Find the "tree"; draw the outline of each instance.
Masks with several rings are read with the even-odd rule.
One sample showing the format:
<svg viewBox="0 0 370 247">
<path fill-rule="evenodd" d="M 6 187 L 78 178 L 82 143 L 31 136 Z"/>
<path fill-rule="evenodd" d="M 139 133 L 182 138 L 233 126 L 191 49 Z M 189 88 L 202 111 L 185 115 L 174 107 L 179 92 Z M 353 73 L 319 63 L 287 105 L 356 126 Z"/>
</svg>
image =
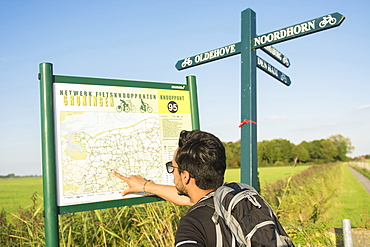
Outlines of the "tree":
<svg viewBox="0 0 370 247">
<path fill-rule="evenodd" d="M 320 139 L 321 151 L 321 159 L 323 163 L 327 163 L 335 161 L 335 158 L 337 154 L 337 149 L 335 145 L 330 140 L 326 139 L 322 139 L 321 141 Z"/>
<path fill-rule="evenodd" d="M 293 149 L 295 145 L 289 141 L 284 139 L 275 139 L 274 141 L 273 139 L 274 146 L 280 150 L 280 157 L 277 157 L 276 161 L 280 161 L 284 163 L 285 164 L 287 164 L 293 161 L 294 157 L 292 150 Z"/>
<path fill-rule="evenodd" d="M 328 138 L 328 140 L 332 142 L 336 148 L 337 149 L 337 153 L 335 157 L 335 160 L 342 161 L 346 161 L 350 159 L 346 156 L 348 154 L 346 153 L 351 153 L 354 147 L 352 145 L 350 139 L 343 136 L 339 134 L 335 135 L 333 135 Z"/>
<path fill-rule="evenodd" d="M 300 162 L 305 163 L 309 161 L 310 161 L 310 157 L 309 153 L 302 143 L 301 144 L 294 146 L 292 150 L 292 153 L 295 158 L 296 156 L 298 160 L 296 161 Z"/>
<path fill-rule="evenodd" d="M 264 140 L 264 141 L 258 143 L 258 148 L 257 152 L 258 154 L 258 165 L 261 166 L 271 166 L 275 163 L 277 155 L 279 157 L 278 150 L 276 150 L 272 144 L 272 141 L 268 141 Z"/>
<path fill-rule="evenodd" d="M 226 159 L 226 163 L 228 168 L 236 168 L 240 167 L 240 141 L 238 141 L 234 143 L 233 142 L 223 143 L 225 147 Z"/>
<path fill-rule="evenodd" d="M 290 143 L 290 141 L 283 139 L 273 139 L 275 140 L 268 141 L 264 140 L 264 141 L 258 143 L 258 158 L 259 166 L 270 166 L 280 164 L 287 164 L 292 161 L 294 157 L 293 158 L 292 150 L 294 146 L 294 144 Z"/>
</svg>

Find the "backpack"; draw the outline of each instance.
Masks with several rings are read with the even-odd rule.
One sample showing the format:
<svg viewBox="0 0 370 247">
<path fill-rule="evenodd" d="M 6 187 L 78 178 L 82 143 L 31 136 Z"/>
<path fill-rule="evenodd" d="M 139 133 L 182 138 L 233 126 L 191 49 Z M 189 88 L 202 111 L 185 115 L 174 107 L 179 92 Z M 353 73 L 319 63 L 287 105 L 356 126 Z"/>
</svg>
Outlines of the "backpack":
<svg viewBox="0 0 370 247">
<path fill-rule="evenodd" d="M 260 246 L 295 247 L 277 219 L 271 207 L 258 193 L 254 188 L 248 185 L 240 183 L 227 183 L 208 195 L 202 200 L 191 211 L 202 206 L 208 206 L 215 209 L 212 219 L 215 225 L 216 231 L 216 247 L 235 246 L 244 246 L 242 247 Z M 214 200 L 205 200 L 212 197 Z"/>
</svg>

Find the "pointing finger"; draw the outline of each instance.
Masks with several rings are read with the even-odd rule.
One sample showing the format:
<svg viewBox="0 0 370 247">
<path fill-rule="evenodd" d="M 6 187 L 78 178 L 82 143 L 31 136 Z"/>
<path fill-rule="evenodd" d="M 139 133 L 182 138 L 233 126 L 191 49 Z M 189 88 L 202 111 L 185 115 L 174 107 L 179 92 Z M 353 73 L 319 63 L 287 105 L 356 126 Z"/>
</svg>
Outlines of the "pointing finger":
<svg viewBox="0 0 370 247">
<path fill-rule="evenodd" d="M 125 181 L 128 179 L 128 178 L 120 174 L 115 171 L 113 171 L 112 174 L 117 177 Z"/>
</svg>

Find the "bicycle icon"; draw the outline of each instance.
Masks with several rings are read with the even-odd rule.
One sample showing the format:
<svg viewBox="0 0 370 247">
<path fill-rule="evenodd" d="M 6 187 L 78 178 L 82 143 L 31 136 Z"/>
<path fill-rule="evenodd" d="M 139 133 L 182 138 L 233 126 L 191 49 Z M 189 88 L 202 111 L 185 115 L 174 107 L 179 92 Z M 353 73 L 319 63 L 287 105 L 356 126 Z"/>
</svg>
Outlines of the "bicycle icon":
<svg viewBox="0 0 370 247">
<path fill-rule="evenodd" d="M 191 58 L 187 58 L 185 59 L 184 59 L 183 63 L 181 65 L 183 68 L 187 66 L 193 65 L 192 64 L 193 60 L 192 62 Z"/>
<path fill-rule="evenodd" d="M 146 103 L 141 99 L 141 103 L 140 110 L 142 113 L 146 112 L 150 113 L 154 110 L 148 105 L 150 104 Z"/>
<path fill-rule="evenodd" d="M 116 107 L 116 111 L 119 112 L 129 112 L 131 109 L 131 112 L 135 112 L 136 110 L 134 106 L 132 104 L 131 100 L 127 100 L 128 104 L 127 102 L 121 99 L 120 99 L 121 103 Z"/>
<path fill-rule="evenodd" d="M 290 63 L 287 57 L 285 55 L 282 60 L 283 64 L 284 64 L 289 67 L 290 65 Z"/>
<path fill-rule="evenodd" d="M 334 25 L 336 22 L 337 21 L 336 18 L 335 18 L 330 15 L 329 15 L 325 17 L 323 17 L 323 19 L 319 24 L 319 25 L 322 29 L 324 27 L 329 23 L 330 25 Z"/>
<path fill-rule="evenodd" d="M 280 77 L 280 80 L 286 83 L 287 83 L 287 79 L 286 75 L 282 73 Z"/>
</svg>

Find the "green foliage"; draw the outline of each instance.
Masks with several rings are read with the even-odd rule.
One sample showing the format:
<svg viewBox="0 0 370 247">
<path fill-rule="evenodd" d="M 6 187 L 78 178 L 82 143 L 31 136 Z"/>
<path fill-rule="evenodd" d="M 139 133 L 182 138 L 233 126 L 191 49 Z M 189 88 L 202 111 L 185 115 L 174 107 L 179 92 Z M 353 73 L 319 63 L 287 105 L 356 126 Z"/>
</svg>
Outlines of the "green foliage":
<svg viewBox="0 0 370 247">
<path fill-rule="evenodd" d="M 17 214 L 10 213 L 13 217 L 12 221 L 7 221 L 7 213 L 3 210 L 0 216 L 0 223 L 1 227 L 0 236 L 0 246 L 45 246 L 44 237 L 44 228 L 43 224 L 44 220 L 42 213 L 43 206 L 36 203 L 38 197 L 36 193 L 34 193 L 31 198 L 32 203 L 32 207 L 25 209 L 19 208 Z"/>
<path fill-rule="evenodd" d="M 290 143 L 290 141 L 283 139 L 275 139 L 271 141 L 263 141 L 258 143 L 258 163 L 260 167 L 267 166 L 282 166 L 290 163 L 294 158 L 294 154 L 293 156 L 292 149 L 294 148 L 294 144 Z"/>
<path fill-rule="evenodd" d="M 350 171 L 343 163 L 307 166 L 259 168 L 263 196 L 272 206 L 296 246 L 332 246 L 328 233 L 328 227 L 341 227 L 341 219 L 347 218 L 351 219 L 352 227 L 370 228 L 370 215 L 368 209 L 370 202 L 370 197 L 367 192 Z M 187 211 L 188 207 L 180 207 L 167 202 L 154 203 L 69 214 L 59 216 L 60 246 L 173 246 L 175 234 L 179 220 Z M 35 193 L 31 198 L 32 206 L 25 209 L 20 208 L 16 214 L 9 214 L 4 211 L 0 212 L 0 246 L 45 246 L 42 210 L 43 204 L 36 202 L 40 199 Z M 240 169 L 230 169 L 230 181 L 238 181 Z M 8 220 L 11 215 L 11 221 Z"/>
<path fill-rule="evenodd" d="M 346 156 L 349 152 L 350 154 L 354 148 L 351 143 L 350 139 L 342 136 L 343 135 L 333 135 L 329 137 L 329 141 L 331 141 L 334 145 L 336 148 L 336 153 L 335 160 L 340 161 L 347 161 L 350 159 Z"/>
<path fill-rule="evenodd" d="M 298 158 L 297 161 L 298 162 L 307 163 L 310 159 L 310 155 L 306 148 L 304 147 L 302 143 L 301 144 L 294 146 L 292 150 L 293 155 Z"/>
<path fill-rule="evenodd" d="M 341 227 L 341 220 L 345 218 L 351 219 L 352 227 L 362 227 L 369 228 L 370 218 L 367 211 L 370 200 L 368 193 L 343 163 L 334 164 L 315 165 L 298 174 L 288 177 L 288 179 L 280 180 L 273 184 L 262 187 L 262 194 L 267 201 L 271 204 L 282 223 L 286 228 L 295 245 L 308 246 L 331 246 L 330 240 L 327 231 L 329 227 Z"/>
<path fill-rule="evenodd" d="M 173 246 L 175 234 L 179 220 L 186 212 L 188 208 L 177 206 L 168 202 L 159 202 L 155 203 L 91 211 L 68 214 L 59 216 L 59 224 L 60 246 L 140 246 L 144 247 L 149 246 Z M 18 214 L 12 214 L 13 218 L 12 223 L 8 222 L 5 211 L 0 212 L 0 246 L 45 246 L 45 240 L 42 210 L 43 204 L 37 205 L 35 196 L 33 199 L 34 207 L 27 209 L 19 209 Z"/>
<path fill-rule="evenodd" d="M 238 141 L 233 143 L 234 142 L 223 143 L 225 147 L 226 159 L 227 168 L 236 168 L 240 167 L 240 141 Z"/>
<path fill-rule="evenodd" d="M 339 161 L 346 161 L 350 159 L 346 156 L 353 148 L 351 145 L 350 139 L 342 136 L 343 135 L 333 135 L 326 139 L 316 140 L 310 142 L 304 141 L 297 145 L 293 144 L 289 140 L 281 139 L 274 139 L 269 141 L 265 140 L 261 142 L 258 142 L 257 150 L 258 156 L 258 167 L 273 166 L 284 166 L 294 163 L 292 162 L 305 163 L 312 163 L 321 164 Z M 240 141 L 234 143 L 232 142 L 224 143 L 226 151 L 226 160 L 228 168 L 235 168 L 240 167 Z"/>
</svg>

